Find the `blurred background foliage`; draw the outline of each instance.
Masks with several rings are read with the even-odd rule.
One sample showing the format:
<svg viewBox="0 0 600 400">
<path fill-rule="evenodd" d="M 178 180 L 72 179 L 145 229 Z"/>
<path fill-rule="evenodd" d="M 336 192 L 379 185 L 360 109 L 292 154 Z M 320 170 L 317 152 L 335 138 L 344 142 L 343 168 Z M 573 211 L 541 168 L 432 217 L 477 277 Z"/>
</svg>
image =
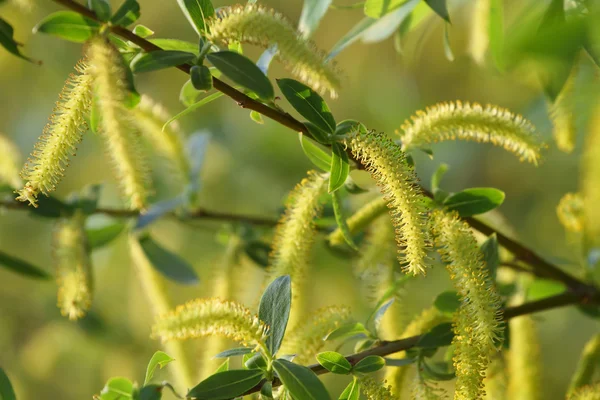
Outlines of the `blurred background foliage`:
<svg viewBox="0 0 600 400">
<path fill-rule="evenodd" d="M 107 378 L 120 375 L 141 381 L 147 361 L 160 344 L 149 338 L 150 311 L 131 266 L 126 236 L 93 253 L 96 292 L 90 315 L 75 324 L 60 316 L 56 303 L 56 287 L 52 282 L 32 281 L 0 268 L 0 364 L 9 374 L 20 399 L 89 398 L 100 390 Z M 443 20 L 433 17 L 405 39 L 401 55 L 395 51 L 392 38 L 378 44 L 354 44 L 336 58 L 344 77 L 339 99 L 328 101 L 337 120 L 357 119 L 371 129 L 391 133 L 417 110 L 441 101 L 458 100 L 497 104 L 530 118 L 549 143 L 552 135 L 544 97 L 533 74 L 525 68 L 503 74 L 474 62 L 468 53 L 472 4 L 451 0 L 449 33 L 455 61 L 449 62 L 443 52 Z M 419 153 L 416 158 L 420 180 L 427 187 L 432 173 L 442 161 L 451 166 L 442 186 L 453 192 L 467 187 L 490 186 L 506 191 L 506 200 L 494 217 L 506 231 L 556 264 L 576 272 L 578 256 L 557 220 L 555 208 L 563 193 L 576 190 L 584 124 L 579 123 L 578 145 L 572 154 L 560 153 L 551 142 L 543 164 L 536 168 L 493 146 L 464 143 L 436 144 L 434 161 Z M 211 210 L 277 218 L 286 195 L 312 166 L 301 151 L 296 135 L 271 120 L 258 126 L 233 102 L 223 97 L 179 121 L 186 132 L 208 131 L 212 136 L 202 174 L 201 205 Z M 81 46 L 51 37 L 31 34 L 31 28 L 44 16 L 60 8 L 50 1 L 38 1 L 27 14 L 9 1 L 0 5 L 1 16 L 13 24 L 17 40 L 25 44 L 26 54 L 43 62 L 41 66 L 27 63 L 0 49 L 0 89 L 3 99 L 0 109 L 0 131 L 15 141 L 25 160 L 51 113 L 56 96 L 81 53 Z M 167 285 L 176 304 L 211 293 L 212 275 L 223 263 L 227 229 L 221 223 L 198 221 L 183 223 L 166 218 L 151 226 L 155 239 L 190 262 L 202 278 L 196 286 Z M 584 342 L 600 325 L 571 308 L 535 314 L 541 337 L 544 399 L 562 399 Z M 0 248 L 51 271 L 52 220 L 41 219 L 23 211 L 0 210 Z M 310 280 L 313 285 L 313 307 L 333 304 L 350 305 L 358 319 L 369 313 L 348 267 L 351 261 L 333 257 L 319 238 L 314 257 L 315 263 Z M 103 183 L 101 205 L 120 207 L 120 201 L 98 136 L 88 133 L 56 194 L 59 198 L 86 185 Z M 142 17 L 139 22 L 155 30 L 155 36 L 196 41 L 196 36 L 174 1 L 141 0 Z M 137 76 L 138 90 L 162 102 L 172 114 L 183 109 L 177 95 L 187 76 L 172 69 Z M 433 267 L 425 279 L 416 279 L 408 286 L 405 307 L 407 317 L 431 303 L 437 294 L 450 287 L 444 269 Z M 320 49 L 329 49 L 363 16 L 361 9 L 328 11 L 313 39 Z M 242 254 L 236 299 L 253 306 L 262 285 L 263 270 Z M 578 119 L 585 122 L 593 64 L 585 58 L 579 80 Z M 159 164 L 153 163 L 157 198 L 168 198 L 176 190 Z M 296 21 L 301 13 L 302 1 L 263 1 Z M 505 1 L 507 26 L 514 24 L 521 7 L 521 1 Z M 275 61 L 269 74 L 273 79 L 287 75 Z M 245 54 L 255 60 L 263 50 L 245 46 Z M 202 340 L 189 345 L 189 352 L 198 353 Z M 368 194 L 351 198 L 359 204 Z M 215 7 L 231 4 L 215 0 Z M 351 4 L 335 0 L 336 5 Z"/>
</svg>

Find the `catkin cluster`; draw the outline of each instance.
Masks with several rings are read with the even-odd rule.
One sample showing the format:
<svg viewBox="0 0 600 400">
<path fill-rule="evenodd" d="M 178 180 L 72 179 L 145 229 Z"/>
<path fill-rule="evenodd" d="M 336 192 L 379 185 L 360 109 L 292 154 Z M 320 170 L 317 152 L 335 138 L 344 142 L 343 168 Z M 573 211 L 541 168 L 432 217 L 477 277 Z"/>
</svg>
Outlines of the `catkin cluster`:
<svg viewBox="0 0 600 400">
<path fill-rule="evenodd" d="M 337 92 L 339 88 L 339 81 L 336 70 L 332 65 L 325 62 L 323 54 L 315 49 L 311 42 L 307 41 L 280 13 L 262 6 L 254 4 L 249 4 L 224 8 L 219 13 L 218 17 L 210 21 L 208 37 L 214 41 L 252 43 L 266 48 L 277 44 L 278 57 L 291 72 L 296 77 L 320 93 L 328 92 L 333 97 L 337 97 Z"/>
<path fill-rule="evenodd" d="M 549 106 L 549 114 L 553 127 L 553 135 L 558 149 L 566 153 L 571 153 L 575 146 L 576 139 L 575 106 L 574 101 L 575 83 L 579 69 L 577 66 L 573 66 L 568 78 L 560 92 L 554 101 Z"/>
<path fill-rule="evenodd" d="M 368 376 L 363 376 L 359 379 L 361 386 L 361 391 L 367 400 L 394 400 L 395 398 L 391 392 L 389 386 L 386 386 L 385 382 L 380 382 Z"/>
</svg>

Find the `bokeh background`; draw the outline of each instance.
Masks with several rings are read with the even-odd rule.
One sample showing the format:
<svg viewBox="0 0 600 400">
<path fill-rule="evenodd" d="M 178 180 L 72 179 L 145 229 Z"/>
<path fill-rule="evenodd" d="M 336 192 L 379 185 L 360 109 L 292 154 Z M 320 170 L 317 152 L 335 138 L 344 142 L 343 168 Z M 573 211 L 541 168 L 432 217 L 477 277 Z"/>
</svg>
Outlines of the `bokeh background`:
<svg viewBox="0 0 600 400">
<path fill-rule="evenodd" d="M 151 315 L 134 273 L 129 256 L 126 234 L 119 239 L 93 254 L 96 289 L 91 315 L 77 323 L 66 321 L 56 307 L 56 286 L 51 282 L 32 281 L 0 268 L 0 364 L 13 380 L 19 399 L 82 399 L 99 392 L 107 378 L 120 375 L 142 382 L 147 361 L 161 344 L 149 338 Z M 469 4 L 450 2 L 453 24 L 449 33 L 456 60 L 448 62 L 443 51 L 443 23 L 435 17 L 407 37 L 402 56 L 395 51 L 392 39 L 369 45 L 356 43 L 336 57 L 344 76 L 340 98 L 329 102 L 337 121 L 349 118 L 360 120 L 372 129 L 392 133 L 412 112 L 440 101 L 459 100 L 498 104 L 532 119 L 547 142 L 552 138 L 543 95 L 530 75 L 521 73 L 501 74 L 490 68 L 477 65 L 467 53 L 470 18 Z M 180 120 L 184 132 L 209 131 L 212 137 L 202 174 L 203 186 L 199 203 L 208 209 L 276 218 L 286 195 L 311 167 L 299 145 L 297 135 L 267 119 L 262 126 L 251 121 L 247 112 L 224 97 Z M 427 187 L 432 173 L 442 161 L 451 166 L 442 186 L 450 192 L 477 186 L 493 186 L 506 192 L 506 202 L 498 209 L 504 219 L 504 229 L 551 261 L 577 272 L 577 256 L 557 219 L 554 207 L 564 193 L 576 190 L 584 124 L 580 124 L 578 144 L 574 154 L 564 155 L 550 143 L 544 163 L 537 168 L 519 161 L 499 148 L 466 143 L 448 143 L 435 146 L 435 160 L 416 153 L 419 177 Z M 13 24 L 17 40 L 26 44 L 24 53 L 44 62 L 41 66 L 27 63 L 0 49 L 0 131 L 15 141 L 25 158 L 43 129 L 65 79 L 81 55 L 81 46 L 31 32 L 31 28 L 44 16 L 61 8 L 50 1 L 36 1 L 30 12 L 24 12 L 9 1 L 0 5 L 0 15 Z M 600 326 L 571 307 L 537 314 L 542 350 L 544 399 L 562 399 L 583 344 Z M 165 218 L 150 229 L 159 242 L 190 262 L 202 278 L 199 286 L 167 285 L 175 303 L 210 294 L 213 270 L 223 262 L 223 224 L 211 222 L 180 223 Z M 24 211 L 0 210 L 0 249 L 52 271 L 50 247 L 53 220 L 36 218 Z M 348 270 L 348 261 L 335 258 L 324 247 L 320 236 L 313 256 L 316 268 L 310 278 L 314 290 L 313 305 L 344 304 L 351 305 L 357 318 L 364 318 L 368 311 Z M 59 198 L 92 183 L 104 183 L 101 205 L 118 207 L 120 203 L 100 139 L 88 132 L 56 193 Z M 156 31 L 155 36 L 195 41 L 195 33 L 182 15 L 175 1 L 141 0 L 141 23 Z M 137 77 L 138 90 L 160 100 L 173 114 L 183 109 L 177 98 L 186 76 L 179 71 L 166 70 Z M 437 267 L 409 287 L 405 307 L 409 315 L 430 304 L 438 293 L 450 287 L 443 268 Z M 328 49 L 362 17 L 362 10 L 330 10 L 313 37 L 319 48 Z M 239 277 L 239 299 L 254 306 L 264 271 L 243 255 L 244 274 Z M 296 21 L 301 13 L 302 1 L 264 1 Z M 176 194 L 166 182 L 168 177 L 154 164 L 158 199 Z M 288 76 L 275 61 L 269 74 L 273 78 Z M 255 60 L 262 50 L 246 46 L 244 53 Z M 515 14 L 507 4 L 508 20 Z M 232 4 L 215 0 L 215 6 Z M 192 344 L 188 350 L 194 354 L 198 351 Z M 586 81 L 578 83 L 585 92 Z"/>
</svg>

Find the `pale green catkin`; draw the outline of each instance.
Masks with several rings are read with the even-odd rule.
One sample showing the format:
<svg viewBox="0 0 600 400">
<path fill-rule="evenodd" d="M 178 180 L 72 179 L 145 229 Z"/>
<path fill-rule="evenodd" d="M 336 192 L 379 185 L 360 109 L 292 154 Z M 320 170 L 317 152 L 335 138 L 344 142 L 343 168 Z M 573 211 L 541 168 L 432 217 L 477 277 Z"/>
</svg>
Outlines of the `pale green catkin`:
<svg viewBox="0 0 600 400">
<path fill-rule="evenodd" d="M 73 216 L 60 219 L 56 225 L 53 238 L 53 252 L 58 288 L 58 299 L 57 303 L 62 315 L 67 317 L 71 320 L 76 320 L 85 316 L 91 305 L 93 294 L 93 280 L 87 239 L 84 228 L 84 215 L 78 211 Z"/>
<path fill-rule="evenodd" d="M 124 105 L 127 94 L 125 70 L 122 65 L 121 57 L 116 48 L 107 40 L 99 36 L 90 41 L 88 48 L 88 54 L 90 66 L 90 73 L 93 77 L 94 87 L 100 115 L 100 130 L 107 146 L 108 154 L 112 160 L 121 189 L 131 208 L 140 210 L 145 208 L 149 192 L 147 187 L 149 182 L 147 165 L 142 153 L 138 135 L 134 130 L 131 113 Z"/>
<path fill-rule="evenodd" d="M 558 218 L 561 223 L 566 230 L 572 232 L 582 232 L 584 228 L 584 204 L 582 196 L 578 193 L 566 193 L 561 199 L 556 210 Z"/>
<path fill-rule="evenodd" d="M 469 37 L 469 52 L 474 61 L 479 65 L 483 65 L 485 62 L 485 56 L 489 46 L 489 27 L 491 0 L 474 0 L 472 3 L 471 20 L 470 24 L 471 31 Z"/>
<path fill-rule="evenodd" d="M 455 400 L 470 400 L 482 398 L 483 393 L 483 379 L 491 358 L 497 351 L 497 342 L 501 335 L 501 305 L 500 298 L 486 268 L 483 256 L 468 224 L 460 219 L 455 211 L 450 213 L 436 209 L 432 214 L 432 227 L 439 252 L 446 263 L 450 277 L 461 299 L 461 305 L 454 318 L 454 328 L 455 336 L 453 342 L 455 346 L 454 361 L 457 379 L 456 383 Z"/>
<path fill-rule="evenodd" d="M 574 65 L 563 87 L 553 103 L 549 104 L 549 114 L 553 127 L 553 136 L 558 149 L 566 153 L 571 153 L 575 147 L 576 141 L 576 129 L 574 103 L 575 83 L 579 69 L 577 65 Z"/>
<path fill-rule="evenodd" d="M 387 387 L 385 382 L 380 382 L 368 376 L 363 376 L 359 378 L 361 386 L 361 391 L 367 400 L 395 400 L 396 398 L 392 394 L 388 385 Z"/>
<path fill-rule="evenodd" d="M 92 84 L 89 64 L 85 61 L 81 61 L 75 66 L 76 73 L 71 75 L 67 80 L 60 94 L 54 110 L 28 161 L 23 168 L 21 176 L 26 183 L 23 189 L 16 191 L 19 195 L 16 199 L 37 207 L 37 198 L 40 193 L 47 195 L 56 188 L 56 184 L 63 178 L 65 169 L 69 164 L 70 157 L 75 154 L 77 145 L 81 141 L 83 132 L 87 129 L 86 118 L 90 110 L 92 96 L 91 92 Z"/>
<path fill-rule="evenodd" d="M 507 377 L 505 364 L 503 354 L 498 354 L 498 356 L 494 357 L 488 367 L 484 381 L 485 400 L 505 400 L 507 392 Z"/>
<path fill-rule="evenodd" d="M 541 157 L 541 152 L 544 146 L 534 126 L 526 119 L 505 109 L 491 105 L 482 106 L 476 103 L 464 103 L 458 101 L 442 103 L 429 107 L 424 111 L 419 111 L 402 125 L 400 130 L 395 131 L 402 137 L 403 148 L 410 148 L 448 140 L 462 140 L 493 144 L 501 147 L 517 156 L 522 160 L 537 165 Z"/>
<path fill-rule="evenodd" d="M 508 393 L 508 398 L 516 400 L 538 400 L 542 399 L 542 386 L 540 368 L 541 358 L 539 343 L 539 339 L 534 320 L 530 315 L 525 315 L 514 318 L 510 320 L 510 351 L 508 355 L 508 370 L 509 374 Z"/>
<path fill-rule="evenodd" d="M 284 215 L 277 225 L 272 246 L 271 264 L 268 268 L 267 283 L 271 282 L 279 276 L 289 275 L 291 279 L 293 299 L 288 326 L 292 328 L 301 320 L 308 298 L 306 291 L 305 280 L 307 272 L 309 254 L 314 242 L 315 232 L 314 220 L 323 206 L 319 199 L 325 188 L 325 179 L 323 175 L 310 171 L 307 178 L 303 179 L 290 194 Z"/>
<path fill-rule="evenodd" d="M 600 102 L 599 100 L 592 111 L 592 115 L 588 124 L 588 129 L 585 141 L 581 177 L 581 192 L 583 199 L 584 231 L 586 238 L 587 246 L 594 247 L 600 246 L 600 206 L 600 184 L 600 164 L 598 161 L 600 158 Z"/>
<path fill-rule="evenodd" d="M 421 193 L 413 167 L 408 164 L 404 155 L 400 148 L 382 133 L 366 132 L 359 131 L 346 141 L 354 156 L 362 162 L 379 185 L 390 210 L 392 221 L 396 229 L 396 237 L 399 247 L 399 262 L 404 265 L 405 271 L 414 275 L 426 273 L 426 250 L 429 244 L 426 231 L 425 200 Z"/>
<path fill-rule="evenodd" d="M 569 386 L 569 394 L 573 394 L 582 387 L 593 383 L 593 379 L 595 374 L 600 376 L 600 334 L 596 334 L 588 341 L 584 348 L 575 372 Z"/>
<path fill-rule="evenodd" d="M 214 41 L 252 43 L 266 48 L 277 44 L 277 56 L 291 72 L 298 79 L 320 93 L 328 92 L 332 97 L 336 97 L 340 85 L 336 70 L 330 63 L 326 63 L 323 54 L 315 49 L 312 43 L 303 38 L 301 33 L 291 26 L 289 22 L 280 13 L 260 5 L 251 4 L 223 8 L 219 13 L 218 17 L 209 21 L 208 38 Z"/>
<path fill-rule="evenodd" d="M 21 163 L 21 157 L 20 152 L 16 145 L 7 137 L 1 134 L 0 135 L 0 185 L 6 185 L 13 188 L 17 188 L 22 185 L 22 181 L 19 175 L 19 170 Z"/>
<path fill-rule="evenodd" d="M 386 212 L 388 209 L 386 200 L 382 197 L 377 197 L 364 205 L 351 216 L 347 219 L 347 223 L 350 233 L 353 234 L 360 232 L 378 217 Z M 327 239 L 331 245 L 338 246 L 346 243 L 341 230 L 338 226 L 332 233 L 330 233 Z"/>
</svg>

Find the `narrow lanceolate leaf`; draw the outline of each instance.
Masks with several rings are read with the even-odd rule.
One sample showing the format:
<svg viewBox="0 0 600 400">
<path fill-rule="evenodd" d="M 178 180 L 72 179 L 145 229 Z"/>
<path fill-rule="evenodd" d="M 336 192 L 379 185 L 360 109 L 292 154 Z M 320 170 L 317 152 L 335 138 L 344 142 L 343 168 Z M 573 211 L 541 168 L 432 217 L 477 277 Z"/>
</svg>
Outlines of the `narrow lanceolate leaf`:
<svg viewBox="0 0 600 400">
<path fill-rule="evenodd" d="M 285 360 L 280 359 L 273 362 L 273 367 L 285 387 L 294 399 L 311 400 L 326 400 L 330 399 L 329 395 L 324 385 L 312 371 L 306 367 L 295 364 Z"/>
<path fill-rule="evenodd" d="M 0 252 L 0 266 L 19 274 L 36 279 L 41 279 L 45 280 L 51 278 L 50 274 L 44 271 L 40 268 L 30 263 L 12 256 L 1 251 Z"/>
<path fill-rule="evenodd" d="M 146 256 L 156 270 L 166 277 L 178 283 L 193 285 L 198 283 L 198 276 L 191 266 L 184 260 L 174 253 L 164 248 L 157 243 L 148 235 L 139 239 L 139 242 Z"/>
<path fill-rule="evenodd" d="M 332 159 L 330 173 L 329 177 L 328 192 L 333 193 L 343 186 L 349 174 L 349 161 L 348 156 L 342 145 L 338 143 L 334 143 L 332 146 Z"/>
<path fill-rule="evenodd" d="M 99 19 L 103 21 L 107 21 L 110 17 L 111 13 L 111 9 L 110 4 L 108 0 L 88 0 L 88 6 L 96 15 Z"/>
<path fill-rule="evenodd" d="M 313 164 L 319 168 L 324 171 L 329 172 L 331 168 L 332 158 L 330 154 L 328 154 L 309 139 L 304 136 L 302 132 L 300 132 L 299 135 L 301 146 L 305 154 Z"/>
<path fill-rule="evenodd" d="M 385 361 L 382 357 L 373 355 L 374 356 L 368 356 L 358 362 L 353 368 L 354 371 L 362 373 L 369 373 L 374 372 L 379 370 L 385 366 Z"/>
<path fill-rule="evenodd" d="M 100 227 L 87 228 L 86 233 L 88 244 L 90 247 L 90 249 L 94 249 L 102 247 L 116 239 L 125 228 L 125 224 L 121 222 L 113 222 Z"/>
<path fill-rule="evenodd" d="M 341 394 L 338 400 L 359 400 L 360 396 L 360 384 L 357 378 L 355 376 L 352 381 L 348 385 Z"/>
<path fill-rule="evenodd" d="M 396 131 L 401 137 L 404 148 L 413 148 L 431 144 L 437 142 L 455 139 L 495 144 L 516 155 L 522 160 L 537 164 L 541 157 L 541 152 L 544 146 L 534 126 L 521 116 L 502 108 L 491 105 L 482 106 L 476 103 L 471 104 L 458 102 L 441 103 L 418 112 L 403 124 L 400 130 Z"/>
<path fill-rule="evenodd" d="M 325 368 L 329 371 L 336 374 L 349 374 L 352 369 L 352 365 L 350 363 L 345 357 L 338 353 L 331 351 L 320 353 L 316 356 L 317 361 Z"/>
<path fill-rule="evenodd" d="M 161 351 L 155 352 L 147 366 L 146 373 L 144 381 L 144 385 L 148 384 L 151 380 L 157 367 L 162 368 L 171 362 L 175 360 L 167 354 Z"/>
<path fill-rule="evenodd" d="M 59 11 L 49 15 L 37 24 L 33 29 L 34 33 L 40 32 L 52 35 L 67 40 L 79 43 L 83 43 L 99 32 L 100 26 L 98 22 L 87 18 L 78 13 L 70 11 Z"/>
<path fill-rule="evenodd" d="M 294 109 L 309 121 L 325 132 L 333 134 L 336 128 L 336 123 L 329 108 L 321 96 L 306 85 L 292 79 L 278 79 L 277 84 L 288 101 Z"/>
<path fill-rule="evenodd" d="M 192 26 L 200 36 L 205 31 L 207 19 L 212 18 L 215 12 L 214 8 L 210 0 L 177 0 L 178 3 L 182 11 Z"/>
<path fill-rule="evenodd" d="M 368 17 L 375 18 L 379 18 L 388 13 L 394 10 L 403 4 L 407 0 L 365 0 L 364 12 Z"/>
<path fill-rule="evenodd" d="M 347 141 L 354 155 L 366 165 L 368 170 L 379 184 L 383 193 L 386 197 L 392 220 L 397 229 L 397 239 L 399 246 L 404 246 L 403 253 L 399 259 L 408 273 L 417 274 L 425 272 L 426 249 L 428 245 L 428 240 L 425 228 L 425 211 L 424 198 L 420 193 L 413 167 L 408 164 L 404 155 L 400 148 L 383 134 L 369 132 L 363 133 L 359 132 Z"/>
<path fill-rule="evenodd" d="M 461 217 L 466 217 L 484 213 L 493 210 L 503 203 L 505 196 L 504 192 L 493 188 L 470 188 L 451 195 L 445 199 L 443 204 L 448 210 L 458 212 Z"/>
<path fill-rule="evenodd" d="M 14 390 L 10 381 L 8 377 L 2 368 L 0 368 L 0 399 L 5 400 L 16 400 L 16 396 Z"/>
<path fill-rule="evenodd" d="M 315 31 L 320 21 L 327 11 L 332 1 L 333 0 L 304 0 L 304 3 L 298 25 L 298 29 L 307 39 Z"/>
<path fill-rule="evenodd" d="M 256 65 L 256 64 L 241 54 L 231 51 L 222 51 L 214 53 L 207 54 L 207 59 L 220 71 L 226 76 L 236 83 L 254 92 L 263 100 L 272 100 L 274 96 L 274 90 L 272 84 L 266 76 Z"/>
<path fill-rule="evenodd" d="M 254 348 L 250 347 L 238 347 L 232 349 L 226 350 L 214 356 L 214 358 L 226 358 L 243 355 L 253 352 Z"/>
<path fill-rule="evenodd" d="M 186 397 L 193 398 L 199 400 L 226 400 L 234 398 L 241 395 L 258 384 L 261 380 L 263 376 L 263 371 L 256 369 L 244 370 L 232 370 L 219 372 L 209 377 L 193 388 L 187 393 Z"/>
<path fill-rule="evenodd" d="M 220 9 L 219 18 L 211 19 L 209 29 L 209 39 L 214 41 L 251 43 L 269 48 L 276 44 L 279 58 L 295 77 L 319 93 L 329 92 L 332 97 L 336 97 L 339 86 L 339 80 L 335 68 L 330 64 L 325 62 L 324 58 L 307 39 L 303 38 L 302 33 L 297 31 L 282 15 L 270 9 L 254 4 L 248 4 Z"/>
<path fill-rule="evenodd" d="M 349 232 L 352 235 L 362 231 L 370 224 L 387 211 L 388 209 L 386 200 L 382 197 L 378 197 L 373 200 L 365 204 L 350 217 L 346 221 L 348 226 Z M 329 243 L 333 245 L 340 245 L 345 241 L 343 233 L 339 227 L 329 235 L 328 238 Z"/>
<path fill-rule="evenodd" d="M 131 62 L 131 66 L 132 72 L 137 73 L 148 72 L 167 68 L 189 63 L 193 61 L 196 57 L 194 54 L 181 51 L 169 50 L 156 50 L 158 51 L 147 52 L 143 52 L 137 55 Z"/>
<path fill-rule="evenodd" d="M 435 12 L 437 14 L 442 18 L 448 22 L 450 22 L 449 11 L 448 13 L 447 4 L 447 0 L 425 0 L 425 1 Z"/>
<path fill-rule="evenodd" d="M 344 215 L 341 198 L 339 191 L 334 191 L 336 192 L 331 193 L 332 201 L 336 222 L 344 239 L 349 246 L 354 250 L 358 251 L 358 247 L 354 242 Z"/>
<path fill-rule="evenodd" d="M 127 26 L 135 22 L 140 16 L 140 6 L 137 0 L 124 0 L 122 4 L 119 8 L 115 13 L 111 19 L 112 24 L 116 25 Z"/>
<path fill-rule="evenodd" d="M 172 117 L 164 123 L 163 129 L 175 121 L 186 115 L 190 114 L 190 113 L 219 98 L 225 94 L 222 92 L 216 92 L 190 105 L 184 110 Z"/>
<path fill-rule="evenodd" d="M 24 59 L 28 61 L 32 60 L 23 55 L 20 51 L 17 43 L 14 39 L 14 30 L 12 26 L 7 22 L 4 19 L 0 18 L 0 45 L 6 49 L 9 52 L 16 56 Z"/>
<path fill-rule="evenodd" d="M 289 317 L 292 297 L 291 288 L 291 284 L 289 275 L 285 275 L 275 279 L 266 289 L 261 298 L 259 309 L 259 319 L 269 326 L 269 335 L 266 341 L 267 346 L 271 354 L 275 355 L 279 349 L 285 333 Z"/>
</svg>

